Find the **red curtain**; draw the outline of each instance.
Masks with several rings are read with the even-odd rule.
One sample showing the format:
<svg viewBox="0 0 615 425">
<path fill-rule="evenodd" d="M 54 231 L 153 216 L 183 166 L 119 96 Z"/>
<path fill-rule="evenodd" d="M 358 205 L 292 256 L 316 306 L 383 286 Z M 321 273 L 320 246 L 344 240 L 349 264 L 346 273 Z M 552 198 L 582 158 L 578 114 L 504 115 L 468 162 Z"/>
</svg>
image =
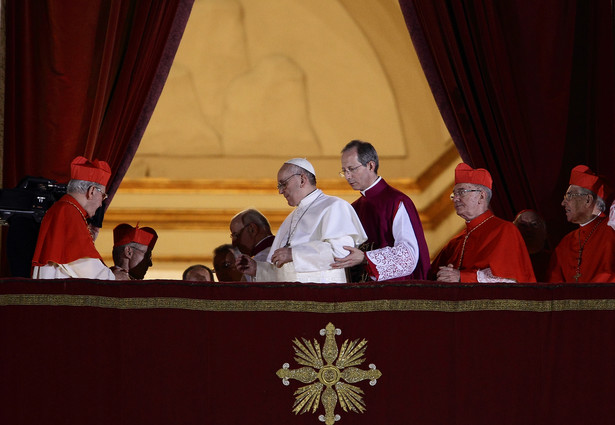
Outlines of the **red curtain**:
<svg viewBox="0 0 615 425">
<path fill-rule="evenodd" d="M 572 167 L 583 162 L 615 184 L 615 142 L 615 70 L 612 2 L 607 0 L 590 1 L 580 0 L 509 1 L 491 0 L 453 1 L 399 0 L 412 40 L 445 122 L 463 159 L 472 166 L 488 168 L 494 177 L 493 210 L 503 218 L 512 219 L 515 213 L 525 208 L 535 208 L 547 218 L 552 242 L 556 242 L 568 228 L 560 204 Z"/>
<path fill-rule="evenodd" d="M 4 170 L 4 187 L 14 187 L 25 175 L 40 176 L 66 182 L 70 176 L 70 161 L 78 155 L 105 160 L 110 164 L 113 174 L 108 190 L 113 195 L 132 159 L 165 81 L 194 0 L 162 0 L 158 1 L 106 0 L 73 1 L 67 0 L 23 0 L 7 2 L 7 68 Z"/>
</svg>

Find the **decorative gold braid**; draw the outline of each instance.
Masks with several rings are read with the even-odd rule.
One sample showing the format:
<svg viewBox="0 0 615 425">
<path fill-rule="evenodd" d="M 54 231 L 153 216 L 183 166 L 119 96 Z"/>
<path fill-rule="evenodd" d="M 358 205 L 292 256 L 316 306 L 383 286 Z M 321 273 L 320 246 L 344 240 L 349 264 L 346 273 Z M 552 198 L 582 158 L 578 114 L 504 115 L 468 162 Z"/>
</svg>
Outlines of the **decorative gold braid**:
<svg viewBox="0 0 615 425">
<path fill-rule="evenodd" d="M 464 239 L 463 243 L 460 257 L 458 267 L 459 270 L 461 270 L 462 262 L 464 254 L 466 243 L 470 234 L 482 225 L 489 220 L 495 216 L 491 214 L 491 216 L 487 218 L 480 223 L 475 227 L 468 232 L 467 233 Z M 467 227 L 466 230 L 467 232 Z"/>
<path fill-rule="evenodd" d="M 451 300 L 393 299 L 385 299 L 361 301 L 329 302 L 285 300 L 217 300 L 161 297 L 121 298 L 90 295 L 40 294 L 0 294 L 0 306 L 49 306 L 90 307 L 126 310 L 167 309 L 220 312 L 273 312 L 341 313 L 397 311 L 458 312 L 494 311 L 550 312 L 555 311 L 615 311 L 615 299 L 589 299 L 547 300 L 483 299 L 455 301 Z"/>
</svg>

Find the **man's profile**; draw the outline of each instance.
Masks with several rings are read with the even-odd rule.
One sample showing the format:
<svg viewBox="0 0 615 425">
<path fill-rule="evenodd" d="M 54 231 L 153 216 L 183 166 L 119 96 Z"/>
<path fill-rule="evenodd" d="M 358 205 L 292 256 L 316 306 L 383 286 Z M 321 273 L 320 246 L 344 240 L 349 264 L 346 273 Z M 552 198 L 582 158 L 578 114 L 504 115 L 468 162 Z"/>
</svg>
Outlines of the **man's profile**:
<svg viewBox="0 0 615 425">
<path fill-rule="evenodd" d="M 126 223 L 122 223 L 115 227 L 113 231 L 114 241 L 113 254 L 114 266 L 112 269 L 116 275 L 116 279 L 133 280 L 140 280 L 144 278 L 147 271 L 152 265 L 152 251 L 158 238 L 158 236 L 154 229 L 147 227 L 142 228 L 138 226 L 134 227 Z"/>
<path fill-rule="evenodd" d="M 106 187 L 111 175 L 110 167 L 105 161 L 90 160 L 78 155 L 71 163 L 71 179 L 67 186 L 67 193 L 51 206 L 43 218 L 32 262 L 32 277 L 39 279 L 70 278 L 115 279 L 113 272 L 103 263 L 102 258 L 96 249 L 92 235 L 89 230 L 87 218 L 94 216 L 97 210 L 107 197 Z"/>
</svg>

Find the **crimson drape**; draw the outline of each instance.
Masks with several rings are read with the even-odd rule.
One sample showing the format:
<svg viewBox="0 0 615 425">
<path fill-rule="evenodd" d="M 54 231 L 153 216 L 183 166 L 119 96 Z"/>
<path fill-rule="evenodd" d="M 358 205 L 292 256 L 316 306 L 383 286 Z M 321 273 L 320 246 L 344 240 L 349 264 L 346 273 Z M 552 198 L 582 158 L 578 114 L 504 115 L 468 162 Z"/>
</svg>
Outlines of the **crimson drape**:
<svg viewBox="0 0 615 425">
<path fill-rule="evenodd" d="M 494 178 L 493 210 L 503 218 L 512 219 L 515 213 L 525 208 L 535 208 L 547 218 L 552 242 L 557 242 L 567 228 L 560 204 L 572 167 L 583 162 L 615 184 L 615 142 L 615 73 L 612 1 L 606 0 L 591 1 L 579 0 L 510 1 L 490 0 L 462 1 L 400 0 L 400 4 L 420 60 L 446 124 L 463 159 L 473 166 L 489 168 Z"/>
<path fill-rule="evenodd" d="M 26 175 L 40 176 L 66 182 L 69 178 L 70 161 L 78 155 L 105 160 L 110 164 L 113 174 L 108 190 L 112 194 L 117 188 L 135 152 L 166 78 L 194 0 L 137 1 L 133 0 L 90 0 L 86 1 L 54 0 L 40 1 L 25 0 L 7 2 L 7 68 L 4 170 L 4 187 L 13 187 Z"/>
</svg>

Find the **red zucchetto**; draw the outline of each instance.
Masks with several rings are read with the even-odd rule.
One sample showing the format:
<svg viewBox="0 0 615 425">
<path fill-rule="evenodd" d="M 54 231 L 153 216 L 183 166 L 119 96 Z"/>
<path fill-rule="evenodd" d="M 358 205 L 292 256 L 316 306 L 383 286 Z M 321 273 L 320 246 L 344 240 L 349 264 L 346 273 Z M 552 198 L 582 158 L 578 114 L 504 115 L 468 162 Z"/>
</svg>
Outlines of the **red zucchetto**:
<svg viewBox="0 0 615 425">
<path fill-rule="evenodd" d="M 102 186 L 106 186 L 111 175 L 111 169 L 107 162 L 94 159 L 95 160 L 90 161 L 86 158 L 82 156 L 78 156 L 71 162 L 71 179 L 80 180 L 101 184 Z"/>
<path fill-rule="evenodd" d="M 569 184 L 578 186 L 587 189 L 591 191 L 601 198 L 605 200 L 606 189 L 605 182 L 588 167 L 585 165 L 578 165 L 572 169 L 570 177 Z"/>
<path fill-rule="evenodd" d="M 115 227 L 113 231 L 114 241 L 114 247 L 125 245 L 132 242 L 147 246 L 151 250 L 153 249 L 158 237 L 158 236 L 154 229 L 147 227 L 139 228 L 139 226 L 133 227 L 129 224 L 123 223 Z"/>
<path fill-rule="evenodd" d="M 485 169 L 480 168 L 474 169 L 465 163 L 461 163 L 456 166 L 455 172 L 455 184 L 464 183 L 476 184 L 484 186 L 492 190 L 492 178 L 489 172 Z"/>
</svg>

